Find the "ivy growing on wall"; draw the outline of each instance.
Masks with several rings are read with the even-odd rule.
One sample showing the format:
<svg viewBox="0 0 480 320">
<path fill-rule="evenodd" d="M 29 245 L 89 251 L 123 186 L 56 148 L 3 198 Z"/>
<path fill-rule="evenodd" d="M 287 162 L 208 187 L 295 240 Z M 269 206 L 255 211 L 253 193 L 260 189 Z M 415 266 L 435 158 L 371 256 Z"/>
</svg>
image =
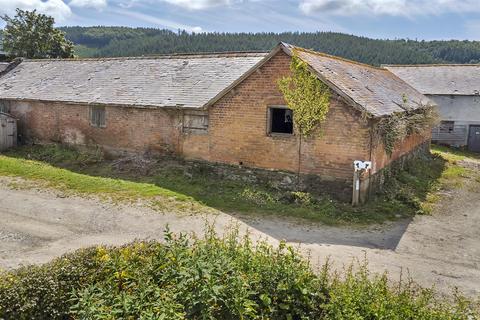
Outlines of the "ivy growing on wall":
<svg viewBox="0 0 480 320">
<path fill-rule="evenodd" d="M 331 94 L 330 88 L 313 74 L 306 63 L 294 54 L 291 61 L 290 68 L 293 75 L 280 79 L 278 82 L 279 89 L 283 94 L 288 106 L 294 113 L 293 120 L 300 135 L 304 137 L 310 136 L 320 124 L 325 121 L 329 110 Z M 396 113 L 380 119 L 375 125 L 376 136 L 380 138 L 386 152 L 391 155 L 396 144 L 412 134 L 419 134 L 424 132 L 438 123 L 439 117 L 435 108 L 430 106 L 424 106 L 417 109 L 408 110 L 404 112 Z M 403 99 L 404 106 L 408 99 L 404 94 Z M 299 148 L 299 158 L 300 156 L 300 146 Z"/>
<path fill-rule="evenodd" d="M 330 97 L 331 96 L 329 87 L 315 76 L 309 69 L 307 64 L 294 54 L 291 61 L 290 68 L 293 75 L 280 79 L 278 82 L 279 89 L 283 94 L 288 106 L 294 112 L 293 120 L 300 135 L 306 137 L 312 134 L 318 125 L 325 121 L 329 109 Z"/>
<path fill-rule="evenodd" d="M 424 107 L 399 113 L 395 113 L 386 117 L 380 119 L 376 124 L 376 130 L 377 136 L 381 138 L 384 148 L 388 155 L 391 155 L 397 142 L 401 141 L 410 135 L 422 133 L 439 123 L 439 115 L 434 107 L 427 106 Z"/>
</svg>

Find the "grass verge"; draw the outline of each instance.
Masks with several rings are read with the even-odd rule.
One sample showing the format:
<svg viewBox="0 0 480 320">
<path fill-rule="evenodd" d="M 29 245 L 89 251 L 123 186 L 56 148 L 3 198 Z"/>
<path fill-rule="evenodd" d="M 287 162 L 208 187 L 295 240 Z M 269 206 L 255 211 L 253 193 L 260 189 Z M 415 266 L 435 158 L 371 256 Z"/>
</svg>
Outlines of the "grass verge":
<svg viewBox="0 0 480 320">
<path fill-rule="evenodd" d="M 44 187 L 56 189 L 68 194 L 73 194 L 92 195 L 97 197 L 114 201 L 135 201 L 141 199 L 150 200 L 152 204 L 163 203 L 169 203 L 169 209 L 184 209 L 188 207 L 200 206 L 193 198 L 187 196 L 158 186 L 153 184 L 134 182 L 126 180 L 104 177 L 96 177 L 70 171 L 66 169 L 58 168 L 46 163 L 38 161 L 14 158 L 0 155 L 0 175 L 7 176 L 14 176 L 37 181 Z"/>
<path fill-rule="evenodd" d="M 480 154 L 467 151 L 467 150 L 456 148 L 452 148 L 444 146 L 438 145 L 433 144 L 431 148 L 433 154 L 436 154 L 441 156 L 445 159 L 452 163 L 454 163 L 457 161 L 467 160 L 480 161 Z"/>
<path fill-rule="evenodd" d="M 200 211 L 202 207 L 210 207 L 229 213 L 239 214 L 271 215 L 298 218 L 330 224 L 364 224 L 379 223 L 420 213 L 428 213 L 437 199 L 436 192 L 443 189 L 452 187 L 453 182 L 460 184 L 466 169 L 447 163 L 442 156 L 437 155 L 409 163 L 403 171 L 391 174 L 383 192 L 365 206 L 354 208 L 347 204 L 336 201 L 325 195 L 315 195 L 305 192 L 280 190 L 271 185 L 220 176 L 202 164 L 158 159 L 143 164 L 124 163 L 120 168 L 115 160 L 105 160 L 100 151 L 89 149 L 76 149 L 69 147 L 54 145 L 45 146 L 26 146 L 13 149 L 0 158 L 0 174 L 20 177 L 42 181 L 48 186 L 66 191 L 112 198 L 116 200 L 155 199 L 157 205 L 165 210 L 187 207 L 194 207 Z M 173 207 L 169 200 L 174 199 Z"/>
</svg>

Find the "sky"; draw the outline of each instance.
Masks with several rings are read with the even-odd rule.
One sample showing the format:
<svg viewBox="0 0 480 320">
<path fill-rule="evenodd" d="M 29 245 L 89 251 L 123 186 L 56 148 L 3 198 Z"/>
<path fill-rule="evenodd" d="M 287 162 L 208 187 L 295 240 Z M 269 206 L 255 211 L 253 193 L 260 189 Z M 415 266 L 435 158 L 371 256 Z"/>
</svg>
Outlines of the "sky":
<svg viewBox="0 0 480 320">
<path fill-rule="evenodd" d="M 55 18 L 57 26 L 90 26 L 94 25 L 113 26 L 151 27 L 175 30 L 181 29 L 190 32 L 234 32 L 333 31 L 375 38 L 389 39 L 402 38 L 425 40 L 465 39 L 480 40 L 480 0 L 0 0 L 0 15 L 14 15 L 15 8 L 31 10 L 35 9 L 42 13 L 49 14 Z"/>
</svg>

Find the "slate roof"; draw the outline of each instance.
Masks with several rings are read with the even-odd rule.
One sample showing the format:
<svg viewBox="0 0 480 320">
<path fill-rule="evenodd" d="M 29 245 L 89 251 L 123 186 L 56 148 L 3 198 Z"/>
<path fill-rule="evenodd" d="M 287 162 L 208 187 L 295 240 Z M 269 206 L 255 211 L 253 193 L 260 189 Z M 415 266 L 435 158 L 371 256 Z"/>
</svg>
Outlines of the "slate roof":
<svg viewBox="0 0 480 320">
<path fill-rule="evenodd" d="M 478 95 L 480 92 L 480 65 L 418 65 L 406 66 L 386 65 L 385 68 L 392 72 L 422 93 L 430 95 Z"/>
<path fill-rule="evenodd" d="M 7 67 L 9 64 L 10 63 L 4 63 L 0 62 L 0 72 L 4 71 Z"/>
<path fill-rule="evenodd" d="M 281 43 L 269 53 L 234 53 L 133 58 L 74 59 L 56 60 L 25 60 L 0 78 L 0 99 L 54 101 L 79 103 L 123 105 L 145 107 L 166 107 L 199 108 L 211 105 L 281 50 L 290 55 L 296 54 L 307 63 L 320 79 L 326 83 L 353 106 L 377 117 L 433 104 L 430 100 L 386 69 L 371 66 Z"/>
<path fill-rule="evenodd" d="M 309 65 L 317 74 L 319 78 L 328 84 L 338 93 L 360 109 L 364 110 L 376 117 L 384 116 L 396 112 L 402 112 L 408 109 L 414 109 L 428 105 L 435 104 L 412 87 L 387 70 L 329 55 L 285 44 L 281 44 L 289 55 L 295 54 Z"/>
<path fill-rule="evenodd" d="M 268 53 L 229 53 L 225 54 L 193 55 L 134 58 L 73 59 L 61 60 L 25 60 L 9 72 L 0 78 L 0 99 L 55 101 L 79 103 L 124 105 L 148 107 L 172 107 L 195 108 L 202 107 L 265 57 Z"/>
</svg>

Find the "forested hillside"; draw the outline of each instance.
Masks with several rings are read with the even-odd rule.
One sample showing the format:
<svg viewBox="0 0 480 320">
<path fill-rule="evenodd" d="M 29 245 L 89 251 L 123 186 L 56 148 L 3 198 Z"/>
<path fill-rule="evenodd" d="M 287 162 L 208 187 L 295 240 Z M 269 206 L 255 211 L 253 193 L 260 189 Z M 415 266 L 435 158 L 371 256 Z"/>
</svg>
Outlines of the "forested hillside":
<svg viewBox="0 0 480 320">
<path fill-rule="evenodd" d="M 68 38 L 76 44 L 76 55 L 83 57 L 120 56 L 134 56 L 177 53 L 211 52 L 234 51 L 268 51 L 281 41 L 362 62 L 375 65 L 386 64 L 457 63 L 480 63 L 480 41 L 460 41 L 456 40 L 446 41 L 382 40 L 330 32 L 302 33 L 297 32 L 273 33 L 203 33 L 195 34 L 150 28 L 108 27 L 62 27 Z"/>
<path fill-rule="evenodd" d="M 326 32 L 307 33 L 289 32 L 277 34 L 273 33 L 237 33 L 233 34 L 221 33 L 206 33 L 194 34 L 149 28 L 107 27 L 64 27 L 67 37 L 77 45 L 76 53 L 80 56 L 132 56 L 173 53 L 211 52 L 232 51 L 266 51 L 271 49 L 280 41 L 375 65 L 384 63 L 407 64 L 430 63 L 480 63 L 480 41 L 424 41 L 402 40 L 378 40 L 338 33 Z"/>
</svg>

